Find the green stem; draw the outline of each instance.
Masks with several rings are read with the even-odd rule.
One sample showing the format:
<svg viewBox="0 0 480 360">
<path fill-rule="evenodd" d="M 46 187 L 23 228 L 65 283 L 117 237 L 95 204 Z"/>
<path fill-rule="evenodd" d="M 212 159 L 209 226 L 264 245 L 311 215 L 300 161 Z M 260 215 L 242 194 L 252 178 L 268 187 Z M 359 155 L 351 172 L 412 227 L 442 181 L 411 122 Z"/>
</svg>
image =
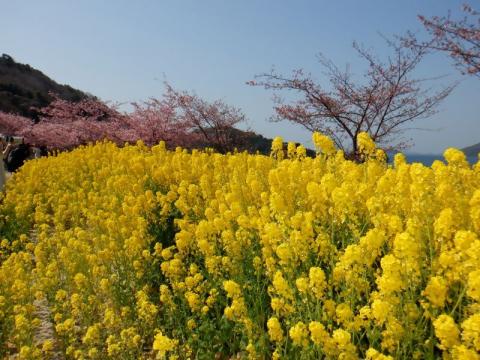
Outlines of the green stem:
<svg viewBox="0 0 480 360">
<path fill-rule="evenodd" d="M 450 316 L 452 316 L 455 311 L 460 304 L 463 299 L 464 296 L 466 292 L 466 287 L 464 287 L 460 294 L 460 295 L 457 300 L 457 301 L 454 306 L 450 313 Z"/>
</svg>

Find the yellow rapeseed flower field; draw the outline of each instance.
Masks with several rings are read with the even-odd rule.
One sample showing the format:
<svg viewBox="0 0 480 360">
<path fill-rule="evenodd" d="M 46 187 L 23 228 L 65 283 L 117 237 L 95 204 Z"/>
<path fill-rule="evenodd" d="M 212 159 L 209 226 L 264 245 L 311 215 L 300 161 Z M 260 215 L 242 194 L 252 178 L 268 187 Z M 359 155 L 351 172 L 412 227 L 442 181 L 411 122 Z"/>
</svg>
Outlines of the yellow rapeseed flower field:
<svg viewBox="0 0 480 360">
<path fill-rule="evenodd" d="M 15 354 L 21 359 L 47 359 L 60 351 L 67 359 L 324 359 L 480 359 L 480 163 L 470 167 L 461 151 L 450 149 L 445 152 L 445 162 L 436 161 L 431 167 L 406 163 L 403 155 L 396 155 L 393 165 L 385 163 L 385 154 L 363 133 L 358 138 L 365 162 L 349 162 L 327 137 L 315 133 L 313 139 L 318 151 L 316 158 L 305 157 L 305 149 L 291 144 L 284 150 L 281 139 L 274 140 L 271 156 L 238 153 L 222 155 L 209 151 L 167 150 L 162 143 L 149 149 L 141 143 L 123 147 L 104 142 L 28 162 L 10 179 L 0 201 L 0 358 Z M 39 340 L 38 330 L 46 320 L 39 317 L 39 303 L 47 308 L 53 331 L 51 338 Z"/>
</svg>

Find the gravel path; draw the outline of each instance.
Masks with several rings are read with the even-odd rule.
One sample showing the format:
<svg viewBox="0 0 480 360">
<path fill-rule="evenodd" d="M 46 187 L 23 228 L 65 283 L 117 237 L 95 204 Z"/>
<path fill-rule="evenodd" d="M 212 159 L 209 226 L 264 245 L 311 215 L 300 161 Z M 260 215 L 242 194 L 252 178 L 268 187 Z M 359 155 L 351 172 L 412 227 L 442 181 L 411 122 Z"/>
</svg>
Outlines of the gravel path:
<svg viewBox="0 0 480 360">
<path fill-rule="evenodd" d="M 35 330 L 33 344 L 41 349 L 43 344 L 47 340 L 51 340 L 53 344 L 53 350 L 47 354 L 43 354 L 43 359 L 56 360 L 63 360 L 65 357 L 60 350 L 60 348 L 56 334 L 51 312 L 47 299 L 40 300 L 35 300 L 33 304 L 35 308 L 34 316 L 40 320 L 40 325 Z M 36 231 L 32 229 L 30 236 L 33 243 L 36 244 L 37 240 Z M 9 357 L 11 360 L 19 358 L 18 353 Z"/>
<path fill-rule="evenodd" d="M 35 316 L 40 319 L 41 323 L 36 330 L 34 336 L 34 344 L 41 347 L 43 343 L 47 340 L 51 340 L 53 343 L 53 350 L 49 355 L 48 359 L 55 360 L 60 360 L 65 358 L 59 350 L 59 345 L 57 340 L 53 322 L 50 310 L 49 305 L 46 299 L 36 300 L 32 303 L 35 307 Z"/>
<path fill-rule="evenodd" d="M 34 344 L 41 347 L 43 343 L 47 340 L 51 340 L 53 343 L 53 347 L 52 351 L 49 355 L 48 359 L 55 360 L 60 360 L 65 358 L 59 350 L 60 349 L 57 338 L 54 326 L 53 319 L 48 302 L 46 298 L 40 300 L 36 300 L 32 303 L 35 307 L 35 316 L 41 320 L 40 324 L 36 330 L 34 336 Z M 30 235 L 33 243 L 36 245 L 38 240 L 36 230 L 32 230 Z"/>
</svg>

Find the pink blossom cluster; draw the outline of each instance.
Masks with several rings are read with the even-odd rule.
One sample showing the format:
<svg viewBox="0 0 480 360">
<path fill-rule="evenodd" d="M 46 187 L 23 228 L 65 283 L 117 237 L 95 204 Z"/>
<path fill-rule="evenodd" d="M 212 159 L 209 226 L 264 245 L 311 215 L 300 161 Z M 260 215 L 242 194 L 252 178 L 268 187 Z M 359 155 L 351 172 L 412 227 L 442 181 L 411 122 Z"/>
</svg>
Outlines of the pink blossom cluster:
<svg viewBox="0 0 480 360">
<path fill-rule="evenodd" d="M 164 140 L 171 149 L 177 146 L 189 148 L 200 146 L 211 146 L 223 151 L 233 150 L 232 146 L 239 145 L 231 142 L 229 136 L 234 126 L 246 119 L 239 109 L 231 107 L 220 100 L 208 102 L 193 94 L 174 90 L 170 85 L 166 84 L 167 91 L 161 99 L 152 99 L 139 103 L 132 103 L 133 111 L 128 113 L 119 111 L 118 106 L 108 104 L 99 100 L 91 98 L 75 102 L 66 101 L 57 97 L 47 106 L 37 110 L 38 122 L 18 115 L 0 112 L 0 134 L 23 137 L 27 143 L 33 146 L 44 146 L 50 149 L 70 149 L 80 145 L 107 139 L 121 145 L 139 140 L 150 146 Z"/>
</svg>

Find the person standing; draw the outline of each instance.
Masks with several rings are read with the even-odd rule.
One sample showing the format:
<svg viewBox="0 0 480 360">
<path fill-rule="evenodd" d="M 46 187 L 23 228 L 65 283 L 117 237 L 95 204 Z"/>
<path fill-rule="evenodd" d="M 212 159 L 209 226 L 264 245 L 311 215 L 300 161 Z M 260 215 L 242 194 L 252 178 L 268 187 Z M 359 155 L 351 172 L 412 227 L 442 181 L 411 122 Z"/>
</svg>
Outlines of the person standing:
<svg viewBox="0 0 480 360">
<path fill-rule="evenodd" d="M 3 135 L 1 136 L 0 137 L 0 151 L 2 155 L 2 158 L 0 162 L 0 192 L 3 191 L 6 181 L 6 172 L 5 167 L 4 154 L 7 149 L 9 144 L 7 143 L 6 139 Z"/>
<path fill-rule="evenodd" d="M 29 153 L 29 146 L 25 143 L 22 137 L 20 143 L 15 144 L 15 139 L 12 137 L 10 137 L 11 141 L 7 148 L 4 152 L 4 159 L 6 163 L 6 170 L 11 173 L 17 171 L 24 163 L 28 159 Z"/>
</svg>

